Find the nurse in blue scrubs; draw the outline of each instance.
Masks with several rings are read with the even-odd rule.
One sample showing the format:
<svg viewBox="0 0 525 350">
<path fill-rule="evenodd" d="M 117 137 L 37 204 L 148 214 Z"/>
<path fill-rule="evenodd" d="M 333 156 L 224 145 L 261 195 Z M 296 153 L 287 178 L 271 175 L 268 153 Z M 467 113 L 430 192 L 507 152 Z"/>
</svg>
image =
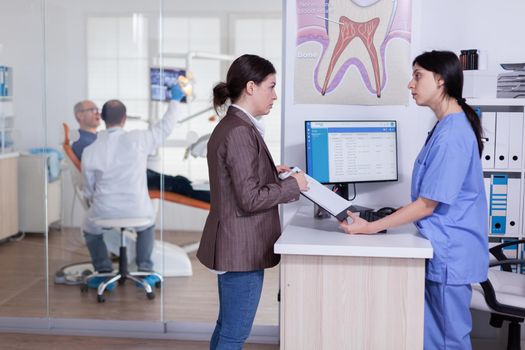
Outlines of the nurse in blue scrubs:
<svg viewBox="0 0 525 350">
<path fill-rule="evenodd" d="M 349 211 L 353 223 L 342 222 L 341 226 L 348 234 L 372 234 L 388 228 L 414 222 L 419 232 L 431 242 L 434 252 L 433 258 L 429 260 L 426 268 L 424 349 L 470 349 L 471 314 L 469 308 L 471 297 L 470 284 L 487 280 L 488 262 L 488 217 L 480 157 L 483 149 L 481 124 L 478 117 L 462 96 L 463 76 L 458 57 L 450 51 L 432 51 L 421 54 L 413 62 L 413 74 L 408 86 L 417 105 L 431 108 L 437 120 L 414 164 L 411 192 L 412 202 L 383 219 L 373 222 L 367 222 Z"/>
</svg>

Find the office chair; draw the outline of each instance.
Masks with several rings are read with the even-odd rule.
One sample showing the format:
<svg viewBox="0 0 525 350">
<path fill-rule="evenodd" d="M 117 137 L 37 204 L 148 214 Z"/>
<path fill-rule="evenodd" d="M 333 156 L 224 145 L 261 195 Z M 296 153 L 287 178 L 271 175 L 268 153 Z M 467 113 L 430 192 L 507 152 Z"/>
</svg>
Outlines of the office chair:
<svg viewBox="0 0 525 350">
<path fill-rule="evenodd" d="M 101 303 L 105 302 L 104 292 L 110 284 L 118 281 L 118 285 L 123 285 L 127 279 L 133 280 L 139 286 L 145 289 L 147 298 L 151 300 L 156 297 L 150 285 L 145 281 L 138 277 L 146 277 L 150 275 L 154 275 L 158 277 L 160 281 L 155 284 L 158 289 L 163 280 L 162 276 L 155 272 L 129 272 L 127 264 L 127 251 L 125 243 L 125 231 L 138 227 L 146 226 L 152 223 L 149 218 L 121 218 L 119 219 L 103 219 L 94 221 L 97 225 L 106 228 L 115 228 L 120 229 L 121 235 L 121 242 L 119 256 L 118 272 L 104 273 L 96 272 L 85 277 L 84 282 L 81 287 L 82 292 L 88 291 L 88 283 L 92 278 L 101 277 L 108 279 L 99 285 L 97 291 L 97 301 Z"/>
<path fill-rule="evenodd" d="M 510 242 L 502 243 L 488 250 L 497 260 L 490 262 L 490 267 L 501 267 L 501 270 L 489 269 L 487 280 L 481 283 L 472 285 L 472 292 L 471 308 L 484 311 L 490 312 L 490 325 L 497 328 L 501 328 L 504 321 L 510 321 L 507 342 L 507 350 L 517 350 L 521 349 L 520 343 L 521 339 L 521 324 L 525 318 L 525 275 L 512 272 L 511 266 L 516 264 L 518 269 L 525 263 L 525 259 L 508 259 L 503 252 L 503 248 L 515 245 L 525 244 L 525 240 L 517 240 Z"/>
</svg>

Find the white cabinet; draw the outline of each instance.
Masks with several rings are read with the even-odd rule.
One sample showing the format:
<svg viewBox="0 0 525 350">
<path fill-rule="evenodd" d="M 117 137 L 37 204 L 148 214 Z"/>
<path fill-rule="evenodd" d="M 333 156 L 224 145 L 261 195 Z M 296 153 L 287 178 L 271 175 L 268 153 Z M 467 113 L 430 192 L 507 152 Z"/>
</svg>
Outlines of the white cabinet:
<svg viewBox="0 0 525 350">
<path fill-rule="evenodd" d="M 18 209 L 20 224 L 20 231 L 25 232 L 46 232 L 46 227 L 52 224 L 60 223 L 62 214 L 62 183 L 61 177 L 51 182 L 48 181 L 48 176 L 47 157 L 42 155 L 32 155 L 22 154 L 19 159 L 18 171 L 19 175 L 18 185 L 19 201 Z M 46 205 L 46 195 L 47 197 L 47 208 Z"/>
<path fill-rule="evenodd" d="M 17 167 L 18 155 L 17 153 L 12 153 L 8 154 L 0 154 L 0 241 L 19 232 L 17 203 L 18 203 L 17 183 L 18 177 L 18 171 Z"/>
</svg>

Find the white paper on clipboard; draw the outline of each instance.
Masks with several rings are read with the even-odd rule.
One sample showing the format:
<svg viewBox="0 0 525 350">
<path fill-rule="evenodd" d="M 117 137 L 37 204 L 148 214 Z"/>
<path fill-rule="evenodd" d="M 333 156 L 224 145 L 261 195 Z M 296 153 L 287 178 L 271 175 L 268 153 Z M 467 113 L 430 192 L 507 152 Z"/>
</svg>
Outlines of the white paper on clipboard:
<svg viewBox="0 0 525 350">
<path fill-rule="evenodd" d="M 344 220 L 347 216 L 346 212 L 351 205 L 351 202 L 345 199 L 329 189 L 319 182 L 305 173 L 305 176 L 308 182 L 309 190 L 300 193 L 340 220 Z"/>
</svg>

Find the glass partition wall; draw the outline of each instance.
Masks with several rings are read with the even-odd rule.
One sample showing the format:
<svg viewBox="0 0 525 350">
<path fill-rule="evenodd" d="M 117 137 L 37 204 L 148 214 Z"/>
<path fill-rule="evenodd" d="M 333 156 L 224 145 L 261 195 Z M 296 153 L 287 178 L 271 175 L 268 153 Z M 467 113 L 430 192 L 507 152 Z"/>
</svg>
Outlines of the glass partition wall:
<svg viewBox="0 0 525 350">
<path fill-rule="evenodd" d="M 46 182 L 47 172 L 45 160 L 36 149 L 33 155 L 29 151 L 34 148 L 45 147 L 48 143 L 46 132 L 47 124 L 45 110 L 46 100 L 45 93 L 45 72 L 42 5 L 38 0 L 22 0 L 12 7 L 9 1 L 1 1 L 0 22 L 0 195 L 0 226 L 3 232 L 0 246 L 1 278 L 0 317 L 29 317 L 33 318 L 46 317 L 48 313 L 47 262 L 47 237 L 50 233 L 46 228 L 45 198 L 47 194 Z M 12 222 L 5 230 L 7 222 Z"/>
<path fill-rule="evenodd" d="M 219 121 L 211 107 L 212 88 L 219 81 L 224 81 L 229 65 L 234 58 L 245 53 L 258 54 L 271 60 L 278 71 L 278 87 L 281 83 L 281 2 L 275 0 L 263 5 L 255 1 L 228 2 L 207 0 L 197 4 L 179 1 L 141 1 L 23 0 L 15 3 L 0 0 L 0 66 L 13 66 L 13 84 L 14 128 L 18 132 L 15 149 L 23 153 L 18 158 L 18 192 L 20 230 L 27 233 L 18 240 L 11 238 L 0 245 L 5 285 L 0 305 L 0 318 L 23 317 L 46 319 L 52 327 L 100 329 L 110 333 L 123 327 L 114 321 L 137 321 L 142 332 L 179 332 L 180 325 L 192 325 L 201 332 L 211 335 L 218 309 L 216 276 L 199 263 L 195 254 L 208 211 L 172 201 L 166 191 L 154 204 L 156 208 L 156 239 L 153 251 L 154 269 L 164 276 L 162 287 L 154 288 L 155 298 L 151 299 L 131 280 L 105 294 L 105 303 L 97 303 L 96 288 L 81 292 L 79 282 L 93 268 L 82 230 L 86 209 L 78 183 L 79 170 L 63 155 L 64 123 L 68 125 L 70 141 L 78 137 L 79 122 L 73 108 L 78 102 L 89 100 L 100 110 L 109 99 L 120 99 L 127 107 L 125 130 L 146 129 L 162 117 L 169 104 L 160 97 L 162 87 L 151 85 L 158 73 L 165 84 L 173 72 L 184 72 L 193 91 L 177 111 L 178 122 L 171 134 L 148 160 L 148 168 L 159 174 L 163 188 L 172 180 L 164 176 L 181 176 L 190 180 L 197 190 L 207 189 L 208 172 L 204 150 L 207 137 Z M 254 325 L 275 326 L 274 337 L 278 337 L 278 267 L 266 271 L 263 294 Z M 280 157 L 280 100 L 266 120 L 266 140 L 276 163 Z M 114 260 L 118 259 L 120 240 L 118 230 L 105 233 L 106 245 Z M 127 235 L 125 240 L 130 258 L 135 256 L 136 236 Z M 82 108 L 85 117 L 97 119 L 94 108 Z M 32 148 L 40 148 L 33 156 L 25 155 Z M 104 122 L 100 121 L 97 131 L 105 130 Z M 0 117 L 7 107 L 0 105 Z M 132 258 L 130 270 L 136 269 Z"/>
<path fill-rule="evenodd" d="M 126 106 L 128 118 L 124 126 L 125 130 L 146 129 L 151 118 L 149 94 L 149 58 L 158 50 L 161 1 L 136 1 L 132 3 L 116 1 L 82 1 L 46 0 L 45 7 L 47 113 L 48 117 L 47 132 L 52 146 L 61 149 L 60 138 L 63 134 L 63 122 L 69 125 L 72 140 L 79 136 L 77 129 L 84 129 L 93 135 L 93 128 L 100 132 L 107 128 L 99 113 L 107 100 L 118 99 Z M 93 269 L 82 226 L 86 213 L 82 191 L 75 191 L 78 171 L 66 158 L 62 174 L 63 206 L 62 229 L 59 235 L 49 237 L 49 294 L 50 317 L 55 318 L 66 318 L 100 320 L 162 321 L 162 289 L 155 290 L 155 299 L 149 300 L 142 288 L 136 287 L 134 282 L 130 280 L 103 294 L 104 302 L 98 302 L 96 284 L 89 284 L 87 290 L 80 291 L 80 286 L 69 274 L 75 271 L 80 277 Z M 109 254 L 113 256 L 113 270 L 117 271 L 121 232 L 118 228 L 103 230 L 104 243 Z M 136 254 L 136 234 L 125 232 L 124 237 L 130 262 L 130 271 L 136 270 L 133 258 Z M 48 196 L 47 207 L 50 215 L 56 202 Z M 154 249 L 154 253 L 160 262 L 162 250 Z M 75 112 L 74 107 L 78 102 L 83 102 Z M 66 275 L 64 279 L 57 278 L 57 273 Z M 159 203 L 159 211 L 163 211 L 163 204 Z M 72 148 L 77 155 L 80 148 Z M 111 161 L 117 166 L 118 158 Z M 55 219 L 48 216 L 49 224 Z M 94 140 L 94 135 L 86 143 Z"/>
</svg>

